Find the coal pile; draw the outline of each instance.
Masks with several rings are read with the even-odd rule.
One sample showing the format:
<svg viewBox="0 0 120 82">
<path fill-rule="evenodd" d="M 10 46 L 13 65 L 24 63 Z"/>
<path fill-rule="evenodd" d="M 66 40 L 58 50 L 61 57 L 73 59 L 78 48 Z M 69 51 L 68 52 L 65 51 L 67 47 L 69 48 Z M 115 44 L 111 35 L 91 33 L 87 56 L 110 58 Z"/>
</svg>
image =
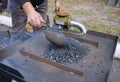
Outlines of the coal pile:
<svg viewBox="0 0 120 82">
<path fill-rule="evenodd" d="M 48 49 L 44 52 L 43 57 L 53 61 L 56 62 L 64 64 L 72 63 L 76 63 L 85 56 L 87 56 L 90 51 L 89 47 L 87 47 L 84 43 L 77 40 L 70 38 L 66 37 L 64 38 L 66 42 L 68 45 L 64 47 L 60 47 L 56 45 L 52 44 L 49 45 Z"/>
</svg>

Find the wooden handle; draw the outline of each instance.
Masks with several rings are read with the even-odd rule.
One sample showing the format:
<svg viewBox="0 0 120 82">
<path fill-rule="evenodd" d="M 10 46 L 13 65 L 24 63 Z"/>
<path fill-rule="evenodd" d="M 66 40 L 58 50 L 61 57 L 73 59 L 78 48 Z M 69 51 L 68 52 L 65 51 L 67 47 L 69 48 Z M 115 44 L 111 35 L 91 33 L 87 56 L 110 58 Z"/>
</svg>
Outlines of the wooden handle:
<svg viewBox="0 0 120 82">
<path fill-rule="evenodd" d="M 27 31 L 33 33 L 34 31 L 33 27 L 29 24 L 27 22 L 26 27 Z"/>
</svg>

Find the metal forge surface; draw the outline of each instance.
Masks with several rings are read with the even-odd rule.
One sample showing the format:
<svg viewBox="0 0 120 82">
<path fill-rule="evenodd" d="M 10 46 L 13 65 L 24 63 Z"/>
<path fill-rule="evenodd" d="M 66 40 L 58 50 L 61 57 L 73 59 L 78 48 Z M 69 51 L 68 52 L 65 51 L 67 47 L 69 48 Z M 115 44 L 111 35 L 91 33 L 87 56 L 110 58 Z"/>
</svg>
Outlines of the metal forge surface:
<svg viewBox="0 0 120 82">
<path fill-rule="evenodd" d="M 50 44 L 45 38 L 44 34 L 44 30 L 43 30 L 35 36 L 25 42 L 24 41 L 23 48 L 21 50 L 21 54 L 24 55 L 28 56 L 34 59 L 39 60 L 39 63 L 41 63 L 43 62 L 57 67 L 60 68 L 64 69 L 68 71 L 72 71 L 76 77 L 76 80 L 75 79 L 71 82 L 106 82 L 108 77 L 109 71 L 111 67 L 113 54 L 116 46 L 117 41 L 117 37 L 115 36 L 105 34 L 93 31 L 88 31 L 87 34 L 81 37 L 82 36 L 76 36 L 72 34 L 65 34 L 66 36 L 71 37 L 84 42 L 90 49 L 90 50 L 89 54 L 81 59 L 80 59 L 78 63 L 73 63 L 63 65 L 59 63 L 58 64 L 53 62 L 54 63 L 50 63 L 53 61 L 45 60 L 43 57 L 43 61 L 40 56 L 41 55 L 42 55 L 48 47 L 49 43 Z M 48 77 L 49 81 L 50 82 L 55 82 L 55 79 L 49 79 Z M 59 73 L 61 71 L 58 71 L 58 75 Z M 60 73 L 61 75 L 62 77 L 62 73 Z M 78 75 L 76 76 L 76 74 L 80 74 Z M 41 82 L 43 81 L 38 80 Z M 56 78 L 55 76 L 54 78 Z M 58 80 L 57 82 L 59 82 Z M 52 75 L 52 72 L 51 73 Z"/>
</svg>

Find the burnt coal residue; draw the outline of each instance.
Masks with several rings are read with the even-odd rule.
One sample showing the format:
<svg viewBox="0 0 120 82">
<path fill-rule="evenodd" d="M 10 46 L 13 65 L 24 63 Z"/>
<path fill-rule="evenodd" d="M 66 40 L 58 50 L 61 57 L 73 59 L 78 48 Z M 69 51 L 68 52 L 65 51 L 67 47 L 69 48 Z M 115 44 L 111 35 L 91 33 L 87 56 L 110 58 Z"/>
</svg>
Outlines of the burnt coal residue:
<svg viewBox="0 0 120 82">
<path fill-rule="evenodd" d="M 89 47 L 87 47 L 84 43 L 74 39 L 66 37 L 67 38 L 64 38 L 67 44 L 68 45 L 64 47 L 60 47 L 56 45 L 52 44 L 49 45 L 48 49 L 44 52 L 43 57 L 53 61 L 56 62 L 64 64 L 72 63 L 76 63 L 85 56 L 87 56 L 90 51 Z"/>
</svg>

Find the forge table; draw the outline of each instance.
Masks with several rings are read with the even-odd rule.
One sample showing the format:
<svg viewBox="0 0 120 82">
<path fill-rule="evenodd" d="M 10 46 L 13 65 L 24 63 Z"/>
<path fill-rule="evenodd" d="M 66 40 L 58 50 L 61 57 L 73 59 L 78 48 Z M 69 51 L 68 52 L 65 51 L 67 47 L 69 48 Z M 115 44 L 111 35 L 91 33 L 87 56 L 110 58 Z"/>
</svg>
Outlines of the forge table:
<svg viewBox="0 0 120 82">
<path fill-rule="evenodd" d="M 9 54 L 9 53 L 6 54 L 12 55 L 8 57 L 3 59 L 1 62 L 17 70 L 22 74 L 26 81 L 31 82 L 106 82 L 107 80 L 112 63 L 112 60 L 118 37 L 111 35 L 93 31 L 89 30 L 86 35 L 80 36 L 76 36 L 72 34 L 65 34 L 65 36 L 73 38 L 83 42 L 90 48 L 90 53 L 86 56 L 79 60 L 79 62 L 75 64 L 62 64 L 50 61 L 43 58 L 43 60 L 40 55 L 44 53 L 50 43 L 45 37 L 44 32 L 45 34 L 45 30 L 41 30 L 41 31 L 36 33 L 34 36 L 27 40 L 22 43 L 21 44 L 19 47 L 16 47 L 16 50 Z M 5 53 L 4 55 L 6 55 Z"/>
</svg>

